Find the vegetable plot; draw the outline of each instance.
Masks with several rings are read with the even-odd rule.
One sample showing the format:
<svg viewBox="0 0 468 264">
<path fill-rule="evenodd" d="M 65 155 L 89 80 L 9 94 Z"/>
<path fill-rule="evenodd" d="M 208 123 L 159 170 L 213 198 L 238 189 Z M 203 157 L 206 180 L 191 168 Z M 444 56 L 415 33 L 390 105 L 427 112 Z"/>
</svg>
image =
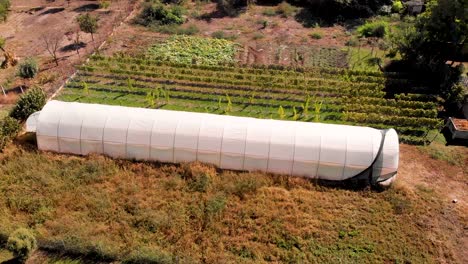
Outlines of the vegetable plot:
<svg viewBox="0 0 468 264">
<path fill-rule="evenodd" d="M 337 68 L 294 68 L 276 65 L 247 67 L 210 65 L 194 65 L 190 63 L 172 63 L 155 59 L 151 56 L 143 58 L 93 56 L 87 64 L 81 67 L 78 74 L 66 87 L 59 96 L 59 100 L 190 111 L 291 120 L 359 125 L 380 128 L 394 127 L 399 133 L 403 142 L 418 144 L 424 143 L 428 132 L 440 126 L 441 122 L 437 117 L 437 105 L 430 96 L 414 94 L 398 94 L 393 98 L 385 98 L 384 82 L 405 83 L 405 80 L 393 75 L 387 76 L 374 72 L 351 71 Z"/>
</svg>

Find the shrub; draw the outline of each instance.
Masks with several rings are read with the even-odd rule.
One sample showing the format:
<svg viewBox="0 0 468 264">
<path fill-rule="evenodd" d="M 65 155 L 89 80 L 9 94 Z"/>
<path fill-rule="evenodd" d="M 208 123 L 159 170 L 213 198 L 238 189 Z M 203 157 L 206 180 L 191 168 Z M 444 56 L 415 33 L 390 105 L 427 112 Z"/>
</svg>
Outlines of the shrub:
<svg viewBox="0 0 468 264">
<path fill-rule="evenodd" d="M 10 1 L 8 0 L 0 0 L 0 21 L 6 21 L 7 15 L 8 10 L 10 6 Z"/>
<path fill-rule="evenodd" d="M 319 32 L 313 32 L 310 34 L 311 38 L 315 39 L 319 40 L 317 39 L 322 39 L 322 34 Z"/>
<path fill-rule="evenodd" d="M 174 6 L 170 6 L 164 5 L 160 3 L 156 3 L 152 4 L 145 4 L 142 11 L 136 20 L 136 23 L 140 24 L 144 26 L 151 26 L 170 25 L 174 24 L 178 25 L 184 23 L 183 15 L 183 11 L 182 7 L 176 5 Z"/>
<path fill-rule="evenodd" d="M 401 1 L 399 0 L 395 0 L 397 1 L 394 1 L 391 8 L 393 12 L 398 13 L 400 13 L 403 9 L 404 7 Z"/>
<path fill-rule="evenodd" d="M 31 114 L 42 109 L 46 102 L 46 95 L 41 88 L 36 87 L 30 90 L 26 93 L 20 97 L 20 98 L 10 113 L 10 117 L 14 118 L 21 122 L 26 120 Z"/>
<path fill-rule="evenodd" d="M 276 10 L 277 14 L 281 15 L 282 17 L 287 18 L 295 14 L 296 8 L 288 3 L 284 1 L 278 5 Z"/>
<path fill-rule="evenodd" d="M 6 145 L 7 144 L 16 136 L 20 129 L 20 126 L 17 120 L 13 118 L 9 117 L 6 117 L 2 120 L 0 120 L 0 152 L 3 150 Z"/>
<path fill-rule="evenodd" d="M 358 28 L 357 30 L 360 35 L 366 37 L 373 37 L 382 38 L 387 34 L 389 27 L 388 23 L 384 21 L 374 21 L 372 22 L 367 22 L 363 25 Z"/>
<path fill-rule="evenodd" d="M 274 9 L 270 8 L 265 9 L 262 13 L 263 15 L 268 16 L 276 16 L 277 14 L 277 13 Z"/>
<path fill-rule="evenodd" d="M 18 71 L 18 76 L 20 76 L 22 78 L 34 78 L 37 74 L 39 70 L 37 62 L 34 58 L 27 58 L 22 62 L 20 63 Z"/>
<path fill-rule="evenodd" d="M 93 41 L 94 39 L 94 33 L 96 33 L 98 28 L 98 18 L 89 14 L 90 13 L 86 13 L 86 14 L 78 16 L 76 20 L 78 23 L 81 31 L 91 34 L 92 38 Z"/>
<path fill-rule="evenodd" d="M 23 228 L 19 228 L 10 235 L 7 242 L 6 246 L 8 250 L 12 252 L 15 257 L 22 262 L 26 261 L 30 255 L 37 247 L 37 242 L 34 236 L 30 230 Z"/>
</svg>

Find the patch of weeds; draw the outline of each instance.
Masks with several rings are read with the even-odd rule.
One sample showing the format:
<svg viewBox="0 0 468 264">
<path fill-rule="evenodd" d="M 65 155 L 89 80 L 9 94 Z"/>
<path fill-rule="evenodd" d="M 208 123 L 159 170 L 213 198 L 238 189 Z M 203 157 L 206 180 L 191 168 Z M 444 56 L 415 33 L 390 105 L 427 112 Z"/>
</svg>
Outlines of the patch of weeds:
<svg viewBox="0 0 468 264">
<path fill-rule="evenodd" d="M 285 1 L 283 1 L 278 5 L 276 9 L 276 13 L 280 15 L 285 18 L 286 18 L 290 17 L 294 15 L 297 9 L 297 8 L 293 6 Z"/>
<path fill-rule="evenodd" d="M 210 177 L 206 174 L 202 174 L 191 178 L 188 183 L 188 187 L 190 191 L 197 192 L 206 192 L 209 186 L 211 181 Z"/>
<path fill-rule="evenodd" d="M 236 255 L 246 259 L 256 259 L 256 257 L 255 253 L 244 245 L 242 247 L 238 248 L 230 248 L 230 251 Z"/>
<path fill-rule="evenodd" d="M 225 32 L 221 30 L 217 31 L 216 31 L 211 34 L 212 37 L 218 39 L 233 40 L 237 39 L 237 36 L 233 34 L 228 34 Z"/>
<path fill-rule="evenodd" d="M 323 37 L 321 32 L 316 32 L 318 31 L 314 32 L 313 32 L 310 34 L 311 38 L 318 40 L 323 38 L 321 37 Z"/>
<path fill-rule="evenodd" d="M 262 13 L 263 15 L 271 17 L 274 16 L 278 15 L 277 14 L 276 10 L 272 8 L 269 8 L 265 9 Z"/>
</svg>

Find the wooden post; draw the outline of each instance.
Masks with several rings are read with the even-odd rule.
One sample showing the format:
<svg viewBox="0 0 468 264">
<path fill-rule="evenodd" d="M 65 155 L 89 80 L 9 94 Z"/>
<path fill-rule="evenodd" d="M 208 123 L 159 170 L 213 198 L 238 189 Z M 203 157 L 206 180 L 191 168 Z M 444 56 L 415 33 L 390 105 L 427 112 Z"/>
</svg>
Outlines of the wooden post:
<svg viewBox="0 0 468 264">
<path fill-rule="evenodd" d="M 1 84 L 0 86 L 1 88 L 4 96 L 6 97 L 7 96 L 4 88 Z"/>
</svg>

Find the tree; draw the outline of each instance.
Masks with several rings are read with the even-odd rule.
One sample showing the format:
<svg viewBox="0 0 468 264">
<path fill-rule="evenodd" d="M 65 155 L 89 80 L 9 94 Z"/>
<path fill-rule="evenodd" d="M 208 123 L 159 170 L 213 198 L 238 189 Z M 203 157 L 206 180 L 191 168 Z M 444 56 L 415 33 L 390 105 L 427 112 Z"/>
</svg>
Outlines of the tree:
<svg viewBox="0 0 468 264">
<path fill-rule="evenodd" d="M 42 35 L 41 39 L 42 39 L 45 45 L 46 49 L 53 58 L 57 66 L 59 65 L 58 61 L 57 52 L 61 44 L 63 37 L 59 32 L 52 32 L 54 33 L 49 33 Z"/>
<path fill-rule="evenodd" d="M 17 120 L 21 122 L 25 121 L 30 115 L 37 111 L 41 110 L 45 104 L 47 100 L 46 94 L 44 92 L 41 88 L 35 87 L 20 97 L 20 98 L 11 111 L 9 115 Z"/>
<path fill-rule="evenodd" d="M 77 21 L 79 25 L 81 31 L 91 34 L 93 42 L 94 40 L 94 35 L 97 31 L 98 27 L 98 18 L 89 14 L 90 13 L 86 13 L 86 14 L 78 16 L 77 19 Z"/>
<path fill-rule="evenodd" d="M 465 14 L 468 9 L 468 0 L 431 0 L 427 5 L 427 10 L 418 17 L 415 24 L 403 27 L 402 29 L 392 36 L 392 41 L 397 50 L 401 55 L 404 61 L 422 78 L 432 85 L 433 92 L 441 96 L 445 101 L 445 109 L 454 110 L 461 91 L 456 85 L 460 77 L 462 70 L 462 66 L 453 67 L 453 62 L 459 58 L 466 43 L 468 35 L 468 16 Z M 446 65 L 448 60 L 452 61 L 452 64 Z"/>
</svg>

